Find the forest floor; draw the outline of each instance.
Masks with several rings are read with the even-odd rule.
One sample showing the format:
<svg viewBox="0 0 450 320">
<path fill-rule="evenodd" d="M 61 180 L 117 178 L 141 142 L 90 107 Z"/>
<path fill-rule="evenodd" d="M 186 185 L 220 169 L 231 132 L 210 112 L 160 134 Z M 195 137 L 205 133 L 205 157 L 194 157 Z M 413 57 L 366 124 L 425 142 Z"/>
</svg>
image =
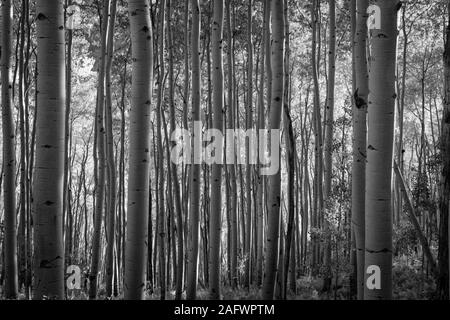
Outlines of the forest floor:
<svg viewBox="0 0 450 320">
<path fill-rule="evenodd" d="M 422 267 L 421 263 L 415 263 L 398 258 L 394 260 L 393 273 L 393 300 L 429 300 L 434 298 L 436 287 L 435 282 L 426 269 Z M 339 276 L 338 282 L 334 277 L 331 292 L 322 292 L 323 283 L 323 279 L 318 277 L 304 276 L 300 276 L 297 280 L 295 293 L 288 289 L 287 300 L 348 300 L 350 296 L 349 278 L 347 273 L 342 272 Z M 240 287 L 234 290 L 231 286 L 222 286 L 222 300 L 261 300 L 261 290 L 255 286 L 252 286 L 248 289 Z M 208 300 L 209 296 L 208 289 L 199 284 L 197 295 L 197 300 Z M 123 295 L 107 299 L 105 287 L 101 285 L 98 292 L 99 296 L 98 300 L 119 300 L 123 299 Z M 88 300 L 88 296 L 85 289 L 80 292 L 69 295 L 68 300 Z M 155 289 L 152 293 L 146 292 L 145 300 L 160 300 L 161 295 L 159 289 Z M 166 295 L 167 300 L 175 300 L 175 290 L 167 290 Z M 17 298 L 20 300 L 26 300 L 23 289 Z M 0 299 L 3 299 L 3 294 L 0 286 Z M 185 300 L 185 292 L 181 298 Z"/>
</svg>

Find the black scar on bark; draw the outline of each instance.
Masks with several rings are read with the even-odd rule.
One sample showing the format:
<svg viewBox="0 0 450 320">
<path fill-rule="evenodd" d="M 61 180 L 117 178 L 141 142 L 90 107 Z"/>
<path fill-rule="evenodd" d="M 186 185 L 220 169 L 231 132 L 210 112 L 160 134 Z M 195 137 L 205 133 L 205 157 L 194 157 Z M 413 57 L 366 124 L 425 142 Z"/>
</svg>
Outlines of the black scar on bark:
<svg viewBox="0 0 450 320">
<path fill-rule="evenodd" d="M 380 250 L 373 250 L 367 249 L 365 250 L 369 253 L 392 253 L 392 251 L 391 250 L 387 248 L 384 248 Z"/>
<path fill-rule="evenodd" d="M 367 105 L 366 101 L 359 96 L 359 88 L 355 91 L 354 95 L 355 105 L 357 109 L 360 109 L 366 105 Z"/>
<path fill-rule="evenodd" d="M 43 14 L 43 13 L 39 13 L 37 16 L 37 20 L 44 20 L 48 18 Z"/>
</svg>

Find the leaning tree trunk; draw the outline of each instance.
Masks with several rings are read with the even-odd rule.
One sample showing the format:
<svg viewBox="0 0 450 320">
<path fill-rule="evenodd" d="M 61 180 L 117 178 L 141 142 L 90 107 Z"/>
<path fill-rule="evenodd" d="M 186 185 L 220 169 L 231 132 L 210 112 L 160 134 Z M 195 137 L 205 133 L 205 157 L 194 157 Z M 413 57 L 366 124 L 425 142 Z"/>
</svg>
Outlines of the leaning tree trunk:
<svg viewBox="0 0 450 320">
<path fill-rule="evenodd" d="M 365 246 L 365 189 L 366 147 L 367 129 L 366 124 L 368 93 L 368 73 L 366 53 L 367 31 L 367 20 L 368 16 L 367 11 L 369 0 L 357 0 L 356 11 L 356 25 L 354 57 L 355 73 L 355 85 L 353 115 L 353 151 L 352 174 L 352 229 L 354 233 L 356 253 L 356 278 L 357 298 L 361 301 L 364 297 L 364 268 Z"/>
<path fill-rule="evenodd" d="M 394 120 L 396 95 L 395 88 L 395 74 L 397 31 L 397 12 L 400 1 L 384 0 L 379 0 L 374 2 L 381 10 L 381 22 L 380 29 L 371 30 L 372 51 L 369 75 L 368 139 L 366 181 L 370 181 L 366 186 L 366 196 L 365 209 L 366 215 L 365 272 L 365 284 L 364 296 L 365 300 L 384 299 L 391 299 L 392 295 L 392 219 L 391 186 L 393 154 Z"/>
<path fill-rule="evenodd" d="M 1 10 L 1 38 L 0 51 L 1 59 L 0 63 L 1 73 L 1 95 L 2 117 L 3 139 L 3 187 L 5 234 L 4 242 L 5 256 L 5 297 L 9 299 L 17 298 L 18 290 L 17 240 L 16 231 L 16 211 L 15 176 L 16 172 L 15 157 L 15 134 L 12 105 L 11 60 L 12 10 L 12 5 L 10 0 L 3 0 Z"/>
<path fill-rule="evenodd" d="M 190 169 L 190 197 L 189 220 L 188 243 L 187 287 L 186 298 L 191 300 L 196 298 L 197 282 L 197 275 L 199 235 L 199 213 L 200 205 L 199 201 L 200 195 L 200 171 L 201 167 L 199 159 L 202 156 L 196 153 L 194 149 L 193 162 Z M 191 0 L 192 10 L 192 50 L 191 54 L 192 58 L 192 122 L 194 123 L 193 130 L 195 131 L 195 122 L 199 122 L 201 118 L 200 111 L 200 60 L 199 53 L 200 31 L 200 8 L 198 0 Z M 200 136 L 201 132 L 195 132 L 196 136 Z M 194 143 L 201 143 L 200 141 Z M 198 140 L 202 139 L 197 137 Z"/>
<path fill-rule="evenodd" d="M 62 222 L 64 159 L 65 85 L 65 36 L 63 0 L 38 0 L 36 4 L 37 34 L 37 68 L 39 72 L 37 80 L 37 105 L 36 134 L 36 158 L 33 185 L 34 232 L 33 299 L 64 299 L 64 252 L 62 227 Z"/>
<path fill-rule="evenodd" d="M 221 267 L 220 260 L 221 227 L 222 199 L 221 185 L 222 179 L 222 165 L 220 164 L 221 156 L 218 163 L 212 163 L 211 186 L 210 221 L 209 258 L 209 294 L 211 299 L 220 299 L 220 271 Z M 224 103 L 223 84 L 223 19 L 224 4 L 223 1 L 215 0 L 214 3 L 212 27 L 212 65 L 214 72 L 212 73 L 213 91 L 213 103 L 212 116 L 213 124 L 212 129 L 223 131 L 223 107 Z M 220 151 L 224 147 L 219 143 Z"/>
<path fill-rule="evenodd" d="M 284 84 L 284 5 L 283 1 L 272 1 L 271 7 L 272 15 L 272 30 L 273 34 L 271 55 L 273 76 L 272 81 L 272 98 L 270 112 L 269 129 L 274 130 L 279 130 L 283 103 Z M 268 208 L 268 227 L 266 239 L 266 261 L 263 285 L 263 299 L 273 299 L 275 286 L 275 279 L 277 271 L 278 261 L 279 236 L 280 214 L 280 189 L 281 179 L 280 168 L 277 172 L 269 177 Z M 276 156 L 280 156 L 278 149 Z M 272 158 L 276 155 L 271 155 Z"/>
<path fill-rule="evenodd" d="M 150 120 L 153 74 L 153 37 L 148 0 L 128 0 L 132 47 L 132 92 L 130 118 L 130 130 L 128 196 L 127 222 L 125 256 L 124 299 L 143 299 L 145 284 L 145 276 L 147 256 L 147 244 L 149 201 L 150 128 Z"/>
</svg>

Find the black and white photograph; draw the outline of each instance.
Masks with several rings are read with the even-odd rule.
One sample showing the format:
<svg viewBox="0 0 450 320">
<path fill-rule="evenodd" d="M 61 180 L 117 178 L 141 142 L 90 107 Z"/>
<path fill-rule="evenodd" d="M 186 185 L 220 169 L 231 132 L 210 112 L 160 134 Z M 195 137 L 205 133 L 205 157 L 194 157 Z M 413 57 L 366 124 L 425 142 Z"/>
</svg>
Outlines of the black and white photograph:
<svg viewBox="0 0 450 320">
<path fill-rule="evenodd" d="M 350 307 L 345 301 L 380 300 L 450 301 L 449 213 L 450 209 L 450 0 L 0 0 L 0 151 L 0 310 L 3 303 L 20 309 L 34 301 L 32 306 L 47 305 L 45 300 L 63 300 L 68 308 L 84 301 L 101 302 L 104 309 L 132 300 L 145 300 L 144 309 L 171 319 L 270 319 L 291 317 L 309 301 L 324 301 L 314 309 L 327 309 L 325 302 Z"/>
</svg>

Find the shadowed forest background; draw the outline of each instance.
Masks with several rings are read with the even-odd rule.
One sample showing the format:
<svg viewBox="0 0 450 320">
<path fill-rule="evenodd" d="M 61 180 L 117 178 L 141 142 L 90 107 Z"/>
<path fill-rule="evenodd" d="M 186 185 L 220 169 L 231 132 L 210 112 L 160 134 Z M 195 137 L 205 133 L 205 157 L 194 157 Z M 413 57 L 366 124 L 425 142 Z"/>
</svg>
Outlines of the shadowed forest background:
<svg viewBox="0 0 450 320">
<path fill-rule="evenodd" d="M 0 299 L 397 299 L 449 299 L 450 106 L 450 0 L 390 0 L 212 0 L 1 0 L 0 55 L 2 125 L 2 150 L 0 218 Z M 261 175 L 262 164 L 250 164 L 250 139 L 244 144 L 245 164 L 176 164 L 171 161 L 172 134 L 178 127 L 192 131 L 195 120 L 202 122 L 202 129 L 280 130 L 280 170 L 274 175 Z M 81 288 L 67 288 L 68 266 L 80 267 Z M 257 145 L 258 154 L 268 152 Z"/>
</svg>

